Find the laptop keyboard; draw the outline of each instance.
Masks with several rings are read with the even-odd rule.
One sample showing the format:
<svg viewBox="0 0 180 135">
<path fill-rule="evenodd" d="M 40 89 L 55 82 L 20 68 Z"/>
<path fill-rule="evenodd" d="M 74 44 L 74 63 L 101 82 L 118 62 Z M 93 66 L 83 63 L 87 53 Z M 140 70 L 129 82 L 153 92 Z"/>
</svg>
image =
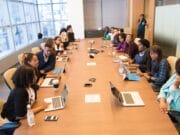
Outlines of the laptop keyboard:
<svg viewBox="0 0 180 135">
<path fill-rule="evenodd" d="M 54 97 L 56 98 L 52 98 L 52 102 L 53 108 L 60 108 L 61 106 L 62 100 L 61 102 L 61 97 Z"/>
<path fill-rule="evenodd" d="M 134 101 L 131 94 L 127 93 L 123 93 L 124 98 L 127 104 L 134 104 Z"/>
</svg>

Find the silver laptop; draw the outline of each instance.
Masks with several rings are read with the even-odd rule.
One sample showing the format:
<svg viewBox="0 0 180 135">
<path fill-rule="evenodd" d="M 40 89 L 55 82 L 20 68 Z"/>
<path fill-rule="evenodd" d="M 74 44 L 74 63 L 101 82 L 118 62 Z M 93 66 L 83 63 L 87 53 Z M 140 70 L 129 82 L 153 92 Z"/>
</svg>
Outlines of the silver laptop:
<svg viewBox="0 0 180 135">
<path fill-rule="evenodd" d="M 56 78 L 45 78 L 43 81 L 43 82 L 40 87 L 53 87 L 53 83 L 52 83 L 54 79 L 58 79 Z"/>
<path fill-rule="evenodd" d="M 114 97 L 118 99 L 118 100 L 122 106 L 143 106 L 145 105 L 143 101 L 138 92 L 134 91 L 136 92 L 119 92 L 117 88 L 110 82 L 109 82 L 111 90 L 112 93 Z"/>
<path fill-rule="evenodd" d="M 51 103 L 50 104 L 44 111 L 51 111 L 65 108 L 66 100 L 67 102 L 68 90 L 67 86 L 65 83 L 61 96 L 52 97 L 48 98 L 46 98 L 43 100 L 47 103 Z"/>
</svg>

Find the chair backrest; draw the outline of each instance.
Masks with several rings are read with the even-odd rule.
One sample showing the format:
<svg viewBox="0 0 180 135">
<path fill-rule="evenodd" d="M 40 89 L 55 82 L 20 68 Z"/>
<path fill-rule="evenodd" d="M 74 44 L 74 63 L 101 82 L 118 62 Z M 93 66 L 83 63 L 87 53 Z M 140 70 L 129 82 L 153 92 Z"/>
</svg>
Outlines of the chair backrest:
<svg viewBox="0 0 180 135">
<path fill-rule="evenodd" d="M 174 56 L 169 56 L 167 59 L 168 62 L 170 66 L 170 75 L 172 75 L 175 71 L 175 64 L 178 58 Z"/>
<path fill-rule="evenodd" d="M 0 100 L 0 114 L 2 111 L 2 109 L 5 102 L 1 99 Z"/>
<path fill-rule="evenodd" d="M 36 54 L 41 51 L 39 47 L 33 47 L 31 50 L 33 54 Z"/>
<path fill-rule="evenodd" d="M 14 74 L 17 68 L 11 68 L 6 71 L 5 72 L 3 75 L 3 77 L 7 86 L 8 86 L 10 90 L 14 89 L 15 85 L 14 87 L 14 84 L 12 80 L 12 77 Z"/>
</svg>

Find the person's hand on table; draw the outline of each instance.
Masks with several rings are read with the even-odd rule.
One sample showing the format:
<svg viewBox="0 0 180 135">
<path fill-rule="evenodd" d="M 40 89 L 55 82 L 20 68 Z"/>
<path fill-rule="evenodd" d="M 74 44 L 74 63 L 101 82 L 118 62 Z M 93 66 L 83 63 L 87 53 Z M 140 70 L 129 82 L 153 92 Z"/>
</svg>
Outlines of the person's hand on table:
<svg viewBox="0 0 180 135">
<path fill-rule="evenodd" d="M 138 69 L 139 65 L 140 64 L 132 64 L 132 60 L 130 59 L 129 58 L 129 63 L 130 65 L 128 66 L 137 67 Z"/>
<path fill-rule="evenodd" d="M 164 98 L 161 98 L 160 101 L 160 111 L 163 113 L 168 113 L 168 106 Z"/>
<path fill-rule="evenodd" d="M 142 77 L 144 74 L 139 70 L 137 70 L 136 74 Z"/>
<path fill-rule="evenodd" d="M 46 109 L 50 104 L 50 103 L 43 102 L 41 106 L 43 108 L 41 109 Z"/>
<path fill-rule="evenodd" d="M 144 73 L 144 77 L 148 80 L 152 79 L 151 78 L 151 77 L 148 73 Z"/>
<path fill-rule="evenodd" d="M 39 87 L 42 83 L 44 79 L 41 77 L 38 81 L 37 85 L 38 83 Z"/>
<path fill-rule="evenodd" d="M 46 77 L 49 78 L 57 78 L 59 76 L 56 74 L 47 74 Z"/>
<path fill-rule="evenodd" d="M 179 89 L 180 87 L 180 76 L 177 76 L 175 82 L 174 83 L 174 87 L 175 89 Z"/>
<path fill-rule="evenodd" d="M 46 72 L 44 70 L 40 70 L 40 73 L 43 74 Z"/>
</svg>

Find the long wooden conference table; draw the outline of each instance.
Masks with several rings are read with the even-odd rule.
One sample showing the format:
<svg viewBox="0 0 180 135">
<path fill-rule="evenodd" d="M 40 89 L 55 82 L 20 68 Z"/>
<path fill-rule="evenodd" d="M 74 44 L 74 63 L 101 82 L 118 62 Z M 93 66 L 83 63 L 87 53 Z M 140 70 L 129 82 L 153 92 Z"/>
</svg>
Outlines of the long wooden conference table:
<svg viewBox="0 0 180 135">
<path fill-rule="evenodd" d="M 111 49 L 105 48 L 103 52 L 96 55 L 94 59 L 90 59 L 87 52 L 87 48 L 90 47 L 88 43 L 89 39 L 85 39 L 78 43 L 79 48 L 76 50 L 72 50 L 72 54 L 69 55 L 70 59 L 70 62 L 67 62 L 66 73 L 62 77 L 59 88 L 59 92 L 54 92 L 53 88 L 41 88 L 38 92 L 37 106 L 41 104 L 45 98 L 53 96 L 57 96 L 61 94 L 65 82 L 68 86 L 69 90 L 68 100 L 65 108 L 61 110 L 46 112 L 43 111 L 35 115 L 36 125 L 32 127 L 28 127 L 26 119 L 21 121 L 22 125 L 16 130 L 15 135 L 101 135 L 170 135 L 179 135 L 175 128 L 168 115 L 160 113 L 158 102 L 156 100 L 156 95 L 151 88 L 143 76 L 140 81 L 123 81 L 122 76 L 120 76 L 118 72 L 119 64 L 117 63 L 113 63 L 113 57 L 108 54 Z M 109 85 L 109 80 L 121 91 L 138 91 L 140 94 L 146 106 L 140 107 L 124 107 L 120 106 L 117 100 L 112 96 Z M 101 98 L 101 103 L 85 103 L 85 94 L 99 94 Z M 43 120 L 46 115 L 55 115 L 59 116 L 59 120 L 55 122 L 47 122 Z M 84 85 L 92 77 L 96 78 L 96 81 L 91 88 L 85 88 Z M 95 39 L 95 44 L 93 47 L 99 49 L 103 42 L 101 39 Z M 86 63 L 89 62 L 96 62 L 96 66 L 87 66 Z M 61 67 L 65 64 L 61 62 L 57 62 L 56 67 Z"/>
</svg>

